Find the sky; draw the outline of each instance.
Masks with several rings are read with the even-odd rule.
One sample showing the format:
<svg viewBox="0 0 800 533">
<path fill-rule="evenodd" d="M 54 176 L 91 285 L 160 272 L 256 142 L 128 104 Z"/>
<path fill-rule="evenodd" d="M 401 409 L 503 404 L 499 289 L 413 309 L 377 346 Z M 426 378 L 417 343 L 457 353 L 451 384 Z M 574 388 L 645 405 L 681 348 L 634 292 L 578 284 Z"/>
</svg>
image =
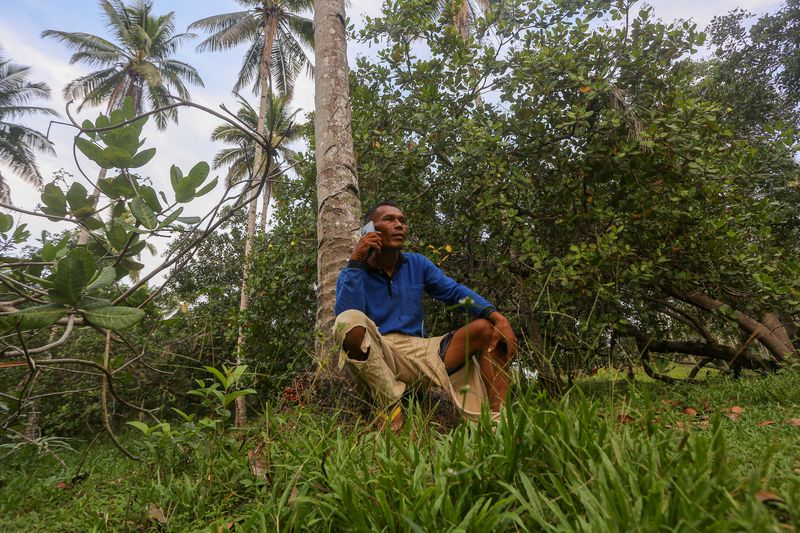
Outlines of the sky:
<svg viewBox="0 0 800 533">
<path fill-rule="evenodd" d="M 70 81 L 89 72 L 91 68 L 78 64 L 68 64 L 71 53 L 65 46 L 53 39 L 40 39 L 42 31 L 49 29 L 107 35 L 97 0 L 0 0 L 0 43 L 5 57 L 16 63 L 31 66 L 29 81 L 45 81 L 52 89 L 52 99 L 46 104 L 58 111 L 63 121 L 66 103 L 61 96 L 62 88 Z M 210 132 L 220 123 L 219 119 L 196 110 L 184 109 L 179 112 L 179 125 L 170 125 L 165 132 L 158 132 L 152 123 L 147 125 L 145 147 L 155 146 L 158 154 L 140 173 L 152 179 L 158 189 L 170 191 L 168 175 L 170 165 L 175 164 L 186 171 L 200 160 L 210 161 L 223 146 L 209 142 Z M 196 53 L 194 47 L 204 37 L 200 34 L 193 44 L 183 47 L 175 57 L 196 66 L 206 87 L 188 86 L 193 100 L 214 109 L 223 103 L 231 110 L 239 109 L 231 90 L 244 52 L 242 48 L 219 52 Z M 739 7 L 760 15 L 778 9 L 783 2 L 776 0 L 651 0 L 655 15 L 663 20 L 691 19 L 702 29 L 716 16 Z M 155 0 L 156 13 L 175 11 L 177 31 L 184 31 L 191 22 L 208 16 L 241 10 L 241 6 L 232 0 Z M 72 142 L 75 130 L 65 126 L 53 125 L 50 134 L 57 156 L 40 155 L 37 160 L 46 182 L 56 170 L 63 168 L 78 177 L 78 172 L 72 158 Z M 8 168 L 2 171 L 11 188 L 12 200 L 17 207 L 33 210 L 39 201 L 39 191 L 14 177 Z M 381 5 L 380 0 L 351 0 L 347 16 L 357 28 L 361 27 L 365 16 L 379 16 Z M 304 77 L 297 82 L 292 106 L 301 110 L 298 117 L 313 109 L 313 80 Z M 193 202 L 183 215 L 203 215 L 222 195 L 221 187 L 204 199 Z M 377 50 L 358 43 L 349 43 L 348 54 L 351 67 L 358 56 L 374 56 Z M 60 229 L 45 219 L 32 220 L 26 216 L 30 228 L 36 236 L 43 229 L 54 231 Z M 20 121 L 42 132 L 47 132 L 49 119 L 33 118 Z M 96 118 L 100 109 L 84 109 L 78 121 Z M 84 160 L 82 164 L 90 177 L 96 176 L 97 167 Z M 257 98 L 248 91 L 243 94 L 257 107 Z M 223 179 L 224 171 L 211 173 Z"/>
</svg>

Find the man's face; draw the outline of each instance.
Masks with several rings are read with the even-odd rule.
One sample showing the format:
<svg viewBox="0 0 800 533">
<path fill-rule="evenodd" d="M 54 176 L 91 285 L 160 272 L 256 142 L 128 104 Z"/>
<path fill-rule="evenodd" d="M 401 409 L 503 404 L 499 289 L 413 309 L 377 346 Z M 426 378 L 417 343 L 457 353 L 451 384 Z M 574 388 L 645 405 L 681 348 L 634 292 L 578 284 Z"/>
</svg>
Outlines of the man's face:
<svg viewBox="0 0 800 533">
<path fill-rule="evenodd" d="M 381 235 L 383 248 L 392 249 L 402 249 L 404 245 L 406 235 L 408 230 L 408 226 L 404 215 L 401 210 L 393 206 L 379 206 L 373 216 L 373 221 L 376 229 Z"/>
</svg>

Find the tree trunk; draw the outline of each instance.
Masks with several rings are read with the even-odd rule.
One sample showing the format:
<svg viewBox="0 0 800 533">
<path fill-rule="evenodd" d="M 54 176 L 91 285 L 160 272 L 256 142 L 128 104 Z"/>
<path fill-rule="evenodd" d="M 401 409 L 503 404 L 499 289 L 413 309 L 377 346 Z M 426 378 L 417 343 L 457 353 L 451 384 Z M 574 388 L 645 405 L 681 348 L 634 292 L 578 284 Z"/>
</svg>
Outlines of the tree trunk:
<svg viewBox="0 0 800 533">
<path fill-rule="evenodd" d="M 237 366 L 243 364 L 246 346 L 246 323 L 244 316 L 249 309 L 249 281 L 253 251 L 256 223 L 258 194 L 256 188 L 250 194 L 247 223 L 247 227 L 240 299 L 238 331 L 235 362 Z M 270 17 L 263 29 L 265 42 L 259 69 L 261 90 L 257 128 L 257 133 L 265 139 L 265 119 L 271 95 L 270 84 L 269 60 L 276 29 L 276 22 L 274 17 Z M 264 158 L 261 146 L 256 145 L 252 174 L 254 178 L 246 184 L 247 188 L 254 184 L 262 177 L 263 168 L 262 159 Z M 235 399 L 235 413 L 234 422 L 236 427 L 242 427 L 247 424 L 246 401 L 243 395 Z M 271 186 L 268 182 L 263 185 L 265 191 Z"/>
<path fill-rule="evenodd" d="M 264 187 L 262 195 L 262 214 L 259 225 L 260 233 L 262 234 L 266 233 L 266 229 L 268 220 L 268 210 L 271 197 L 272 182 L 267 182 Z M 272 168 L 272 165 L 269 166 Z"/>
<path fill-rule="evenodd" d="M 351 127 L 351 107 L 349 97 L 349 74 L 347 55 L 344 0 L 315 0 L 315 152 L 317 171 L 317 230 L 318 246 L 317 257 L 318 279 L 317 291 L 316 352 L 319 363 L 324 367 L 333 361 L 334 351 L 331 344 L 334 317 L 335 287 L 339 271 L 345 264 L 358 238 L 360 205 Z"/>
<path fill-rule="evenodd" d="M 792 345 L 788 346 L 775 334 L 769 328 L 738 310 L 734 310 L 728 316 L 744 331 L 752 335 L 763 345 L 779 363 L 794 352 Z M 722 307 L 724 303 L 702 293 L 678 291 L 672 292 L 673 296 L 707 311 L 714 311 Z"/>
</svg>

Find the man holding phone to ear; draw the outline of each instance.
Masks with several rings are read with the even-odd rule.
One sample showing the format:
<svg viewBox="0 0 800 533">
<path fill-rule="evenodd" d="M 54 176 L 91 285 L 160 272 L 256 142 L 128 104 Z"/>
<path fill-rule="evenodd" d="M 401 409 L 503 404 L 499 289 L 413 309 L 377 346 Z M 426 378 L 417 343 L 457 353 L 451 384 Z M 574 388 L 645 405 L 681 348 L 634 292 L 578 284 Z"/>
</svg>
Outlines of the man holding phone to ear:
<svg viewBox="0 0 800 533">
<path fill-rule="evenodd" d="M 399 401 L 408 386 L 442 386 L 465 416 L 474 419 L 480 414 L 481 404 L 487 400 L 495 418 L 503 404 L 508 384 L 508 366 L 517 351 L 517 340 L 507 319 L 489 302 L 471 290 L 448 277 L 424 255 L 413 253 L 401 253 L 408 229 L 405 215 L 394 202 L 380 202 L 365 214 L 365 227 L 347 265 L 341 272 L 337 281 L 335 339 L 340 349 L 339 368 L 346 364 L 369 390 L 379 406 L 384 427 L 396 430 L 403 426 L 402 412 Z M 428 338 L 424 327 L 423 292 L 448 305 L 464 304 L 472 320 L 468 324 L 443 336 Z"/>
</svg>

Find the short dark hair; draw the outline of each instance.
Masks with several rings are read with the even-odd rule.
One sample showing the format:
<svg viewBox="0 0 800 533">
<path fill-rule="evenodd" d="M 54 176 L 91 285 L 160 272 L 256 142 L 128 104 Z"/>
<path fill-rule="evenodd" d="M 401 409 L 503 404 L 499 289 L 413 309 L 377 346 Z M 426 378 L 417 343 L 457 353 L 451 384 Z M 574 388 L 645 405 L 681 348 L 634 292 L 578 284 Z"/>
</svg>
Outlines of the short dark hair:
<svg viewBox="0 0 800 533">
<path fill-rule="evenodd" d="M 395 207 L 402 210 L 395 202 L 391 201 L 382 201 L 372 206 L 366 213 L 363 218 L 363 223 L 365 224 L 369 222 L 372 218 L 379 207 L 384 206 L 390 206 Z"/>
</svg>

